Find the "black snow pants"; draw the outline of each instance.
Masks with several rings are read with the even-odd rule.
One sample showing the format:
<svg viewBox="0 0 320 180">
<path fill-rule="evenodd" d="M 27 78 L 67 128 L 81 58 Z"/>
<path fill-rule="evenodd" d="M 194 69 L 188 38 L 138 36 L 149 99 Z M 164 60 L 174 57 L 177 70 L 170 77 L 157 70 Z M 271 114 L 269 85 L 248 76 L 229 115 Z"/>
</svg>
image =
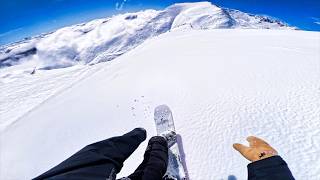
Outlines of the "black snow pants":
<svg viewBox="0 0 320 180">
<path fill-rule="evenodd" d="M 146 131 L 141 128 L 136 128 L 130 132 L 118 137 L 115 137 L 92 144 L 85 147 L 60 164 L 34 179 L 36 180 L 45 179 L 50 179 L 61 180 L 65 179 L 76 180 L 113 180 L 116 178 L 116 174 L 120 171 L 123 166 L 123 162 L 131 155 L 146 138 Z M 168 146 L 166 141 L 163 137 L 155 136 L 150 139 L 145 153 L 143 162 L 139 166 L 134 173 L 124 179 L 139 180 L 161 180 L 166 171 L 168 162 Z"/>
</svg>

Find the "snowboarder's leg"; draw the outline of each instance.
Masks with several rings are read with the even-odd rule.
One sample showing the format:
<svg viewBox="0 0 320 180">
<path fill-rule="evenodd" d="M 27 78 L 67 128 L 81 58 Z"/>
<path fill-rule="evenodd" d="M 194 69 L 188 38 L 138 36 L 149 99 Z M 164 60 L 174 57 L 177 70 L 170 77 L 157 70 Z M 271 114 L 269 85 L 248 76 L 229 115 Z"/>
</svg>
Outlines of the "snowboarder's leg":
<svg viewBox="0 0 320 180">
<path fill-rule="evenodd" d="M 150 139 L 146 150 L 144 155 L 144 159 L 143 161 L 135 171 L 135 172 L 128 177 L 132 180 L 151 180 L 149 179 L 157 180 L 161 180 L 162 178 L 165 174 L 167 169 L 168 161 L 168 146 L 167 142 L 165 138 L 160 136 L 155 136 Z"/>
<path fill-rule="evenodd" d="M 115 137 L 98 142 L 87 146 L 69 158 L 47 172 L 34 179 L 44 179 L 48 178 L 65 179 L 79 179 L 77 180 L 86 179 L 115 179 L 116 174 L 122 169 L 123 163 L 135 150 L 146 138 L 146 131 L 141 128 L 137 128 L 126 134 L 122 136 Z"/>
</svg>

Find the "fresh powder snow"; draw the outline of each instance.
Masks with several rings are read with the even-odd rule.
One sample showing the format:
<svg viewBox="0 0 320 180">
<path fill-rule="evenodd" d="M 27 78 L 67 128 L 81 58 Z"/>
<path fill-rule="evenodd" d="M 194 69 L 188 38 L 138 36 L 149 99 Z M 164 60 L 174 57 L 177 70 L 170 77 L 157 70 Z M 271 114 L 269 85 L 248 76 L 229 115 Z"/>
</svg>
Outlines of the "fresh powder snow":
<svg viewBox="0 0 320 180">
<path fill-rule="evenodd" d="M 59 163 L 86 145 L 103 139 L 122 134 L 136 127 L 143 127 L 147 130 L 149 138 L 157 134 L 153 119 L 154 108 L 161 104 L 168 104 L 173 112 L 176 130 L 181 136 L 189 179 L 227 179 L 231 177 L 241 180 L 247 178 L 246 164 L 250 163 L 231 147 L 234 142 L 245 143 L 246 136 L 253 135 L 266 139 L 287 162 L 295 178 L 316 180 L 320 178 L 320 96 L 320 32 L 298 31 L 278 21 L 247 14 L 235 10 L 223 9 L 208 3 L 187 3 L 174 5 L 162 11 L 148 10 L 136 13 L 125 14 L 64 28 L 52 33 L 2 47 L 0 77 L 0 117 L 0 179 L 29 179 L 42 173 Z M 129 175 L 141 163 L 147 143 L 146 140 L 126 162 L 118 177 Z"/>
</svg>

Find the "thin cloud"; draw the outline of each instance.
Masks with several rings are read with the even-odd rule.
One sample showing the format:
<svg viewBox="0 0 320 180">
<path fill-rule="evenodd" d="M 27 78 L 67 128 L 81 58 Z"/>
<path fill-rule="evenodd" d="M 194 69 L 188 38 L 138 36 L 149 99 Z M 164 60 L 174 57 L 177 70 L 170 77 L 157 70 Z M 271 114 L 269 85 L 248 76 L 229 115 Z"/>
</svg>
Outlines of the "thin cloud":
<svg viewBox="0 0 320 180">
<path fill-rule="evenodd" d="M 8 36 L 9 35 L 17 32 L 22 30 L 24 28 L 17 28 L 12 30 L 11 30 L 0 34 L 0 37 Z"/>
<path fill-rule="evenodd" d="M 116 10 L 120 10 L 119 11 L 123 9 L 124 5 L 128 2 L 128 0 L 124 0 L 121 2 L 117 2 L 116 5 Z"/>
<path fill-rule="evenodd" d="M 320 18 L 316 17 L 311 17 L 312 20 L 314 20 L 313 24 L 314 23 L 318 25 L 320 25 Z"/>
</svg>

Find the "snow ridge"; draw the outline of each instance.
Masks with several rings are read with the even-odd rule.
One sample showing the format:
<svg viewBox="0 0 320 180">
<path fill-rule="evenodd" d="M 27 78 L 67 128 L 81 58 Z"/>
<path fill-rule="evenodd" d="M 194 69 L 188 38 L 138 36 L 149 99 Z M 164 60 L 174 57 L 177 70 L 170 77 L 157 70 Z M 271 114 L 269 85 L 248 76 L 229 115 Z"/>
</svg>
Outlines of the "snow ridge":
<svg viewBox="0 0 320 180">
<path fill-rule="evenodd" d="M 175 4 L 161 11 L 151 10 L 147 10 L 134 13 L 129 13 L 117 15 L 110 18 L 98 19 L 92 21 L 63 28 L 49 34 L 45 34 L 6 46 L 0 47 L 0 68 L 24 64 L 24 67 L 29 70 L 35 68 L 42 70 L 47 70 L 68 67 L 80 64 L 94 64 L 112 60 L 136 47 L 146 40 L 150 38 L 172 30 L 205 29 L 237 28 L 260 29 L 295 29 L 282 22 L 265 16 L 252 15 L 235 10 L 225 9 L 219 7 L 208 2 L 200 2 L 198 3 L 185 3 Z"/>
</svg>

